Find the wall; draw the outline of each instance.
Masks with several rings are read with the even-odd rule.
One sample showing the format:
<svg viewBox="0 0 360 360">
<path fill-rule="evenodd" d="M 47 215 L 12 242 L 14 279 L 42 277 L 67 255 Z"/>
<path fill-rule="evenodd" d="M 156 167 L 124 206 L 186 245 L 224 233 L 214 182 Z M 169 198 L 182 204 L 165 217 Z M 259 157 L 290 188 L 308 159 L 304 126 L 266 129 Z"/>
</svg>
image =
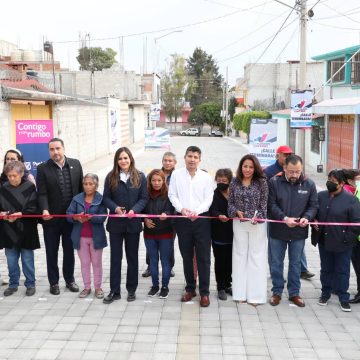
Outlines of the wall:
<svg viewBox="0 0 360 360">
<path fill-rule="evenodd" d="M 143 139 L 144 137 L 144 132 L 145 126 L 147 119 L 147 113 L 143 105 L 136 105 L 138 106 L 134 106 L 134 141 L 136 142 Z"/>
<path fill-rule="evenodd" d="M 360 86 L 356 87 L 352 87 L 348 85 L 334 85 L 336 86 L 332 86 L 332 91 L 330 86 L 326 86 L 324 90 L 324 97 L 325 99 L 336 98 L 343 98 L 360 97 Z M 332 97 L 331 94 L 331 90 L 332 92 Z"/>
<path fill-rule="evenodd" d="M 244 68 L 245 85 L 247 90 L 247 104 L 253 106 L 255 101 L 260 101 L 267 109 L 274 109 L 282 104 L 284 108 L 290 108 L 290 90 L 298 88 L 299 70 L 299 63 L 274 63 L 272 64 L 247 64 Z M 307 74 L 306 83 L 310 89 L 314 88 L 319 89 L 323 83 L 324 75 L 324 70 L 323 63 L 307 63 Z M 323 97 L 321 90 L 316 97 L 319 102 Z"/>
<path fill-rule="evenodd" d="M 9 106 L 10 105 L 6 102 L 0 101 L 0 137 L 1 141 L 0 146 L 0 165 L 2 168 L 2 162 L 4 155 L 8 148 L 14 147 L 13 146 L 11 132 L 11 116 Z"/>
</svg>

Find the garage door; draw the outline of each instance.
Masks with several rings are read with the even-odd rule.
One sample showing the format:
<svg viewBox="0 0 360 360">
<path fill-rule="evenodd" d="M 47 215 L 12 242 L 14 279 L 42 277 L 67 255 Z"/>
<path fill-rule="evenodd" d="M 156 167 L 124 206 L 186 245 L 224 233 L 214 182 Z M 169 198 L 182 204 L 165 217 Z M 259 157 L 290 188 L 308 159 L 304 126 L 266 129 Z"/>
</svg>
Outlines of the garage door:
<svg viewBox="0 0 360 360">
<path fill-rule="evenodd" d="M 329 127 L 328 150 L 328 156 L 327 171 L 337 168 L 353 168 L 353 151 L 354 129 L 354 115 L 329 115 Z"/>
</svg>

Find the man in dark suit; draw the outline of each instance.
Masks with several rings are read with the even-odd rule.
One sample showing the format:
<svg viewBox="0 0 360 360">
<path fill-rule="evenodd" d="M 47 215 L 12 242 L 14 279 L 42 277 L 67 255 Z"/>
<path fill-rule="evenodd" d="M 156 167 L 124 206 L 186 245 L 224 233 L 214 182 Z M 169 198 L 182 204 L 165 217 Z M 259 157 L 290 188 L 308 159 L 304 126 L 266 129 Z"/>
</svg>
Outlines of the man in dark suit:
<svg viewBox="0 0 360 360">
<path fill-rule="evenodd" d="M 64 141 L 58 138 L 52 138 L 48 144 L 50 159 L 38 166 L 37 175 L 38 202 L 43 215 L 43 220 L 44 239 L 46 250 L 47 268 L 48 278 L 50 285 L 50 293 L 54 295 L 60 295 L 59 282 L 58 253 L 60 241 L 62 238 L 63 256 L 63 275 L 68 289 L 73 292 L 78 292 L 79 289 L 74 280 L 74 251 L 71 239 L 72 224 L 67 221 L 66 218 L 54 218 L 51 214 L 66 214 L 66 211 L 73 197 L 82 191 L 82 186 L 83 172 L 80 162 L 76 159 L 72 159 L 65 156 Z"/>
</svg>

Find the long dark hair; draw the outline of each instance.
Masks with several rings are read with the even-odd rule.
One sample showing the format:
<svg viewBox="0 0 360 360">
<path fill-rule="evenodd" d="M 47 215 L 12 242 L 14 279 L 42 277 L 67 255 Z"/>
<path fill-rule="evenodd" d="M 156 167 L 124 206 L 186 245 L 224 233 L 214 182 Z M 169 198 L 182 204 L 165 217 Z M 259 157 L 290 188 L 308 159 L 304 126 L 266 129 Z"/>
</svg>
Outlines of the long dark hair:
<svg viewBox="0 0 360 360">
<path fill-rule="evenodd" d="M 266 177 L 265 176 L 263 170 L 256 156 L 255 156 L 251 154 L 247 154 L 242 157 L 239 163 L 239 165 L 236 172 L 236 178 L 240 181 L 244 180 L 243 179 L 242 168 L 243 164 L 246 160 L 250 160 L 253 162 L 254 168 L 254 173 L 252 179 L 253 180 L 258 180 Z"/>
<path fill-rule="evenodd" d="M 133 186 L 137 188 L 140 186 L 141 180 L 140 172 L 135 168 L 135 161 L 131 152 L 127 147 L 120 147 L 116 152 L 114 156 L 113 168 L 109 174 L 109 178 L 110 188 L 113 192 L 115 190 L 118 185 L 119 181 L 120 173 L 121 170 L 118 164 L 118 160 L 119 156 L 122 152 L 124 152 L 129 156 L 130 162 L 129 172 L 130 176 L 130 181 Z"/>
<path fill-rule="evenodd" d="M 160 190 L 160 192 L 158 196 L 165 198 L 167 196 L 168 192 L 168 187 L 167 187 L 165 175 L 163 171 L 159 169 L 153 169 L 149 174 L 147 178 L 147 188 L 150 198 L 154 198 L 154 189 L 152 188 L 151 181 L 153 176 L 156 175 L 161 177 L 163 181 L 163 184 Z"/>
<path fill-rule="evenodd" d="M 7 150 L 4 156 L 3 169 L 3 170 L 0 176 L 0 183 L 4 183 L 8 180 L 6 175 L 4 171 L 6 164 L 6 158 L 9 152 L 10 153 L 15 154 L 17 158 L 17 161 L 19 161 L 23 163 L 24 165 L 24 158 L 20 151 L 16 149 L 11 149 Z M 28 176 L 29 175 L 29 171 L 25 168 L 24 169 L 24 174 L 22 178 L 25 180 Z"/>
</svg>

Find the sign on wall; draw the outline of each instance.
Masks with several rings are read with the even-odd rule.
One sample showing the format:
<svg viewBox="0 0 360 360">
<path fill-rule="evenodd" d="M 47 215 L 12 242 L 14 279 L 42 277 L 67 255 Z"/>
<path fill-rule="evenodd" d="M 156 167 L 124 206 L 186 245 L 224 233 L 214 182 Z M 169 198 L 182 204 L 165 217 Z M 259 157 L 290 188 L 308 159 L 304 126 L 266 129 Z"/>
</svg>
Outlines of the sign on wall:
<svg viewBox="0 0 360 360">
<path fill-rule="evenodd" d="M 151 104 L 150 111 L 150 120 L 153 121 L 160 121 L 160 111 L 161 109 L 160 104 Z"/>
<path fill-rule="evenodd" d="M 15 125 L 16 147 L 23 154 L 25 162 L 25 167 L 36 177 L 37 166 L 49 158 L 48 145 L 49 140 L 53 138 L 53 120 L 15 120 Z"/>
<path fill-rule="evenodd" d="M 120 134 L 120 130 L 118 113 L 116 109 L 109 109 L 109 125 L 111 146 L 113 150 L 114 149 L 118 148 L 120 145 L 119 138 Z"/>
<path fill-rule="evenodd" d="M 277 137 L 277 119 L 252 119 L 251 124 L 249 139 L 250 146 L 249 149 L 250 153 L 257 157 L 262 167 L 268 166 L 274 163 L 276 159 Z"/>
<path fill-rule="evenodd" d="M 311 128 L 312 124 L 312 104 L 313 94 L 312 90 L 305 90 L 301 91 L 299 90 L 295 90 L 291 92 L 291 113 L 290 128 Z"/>
</svg>

